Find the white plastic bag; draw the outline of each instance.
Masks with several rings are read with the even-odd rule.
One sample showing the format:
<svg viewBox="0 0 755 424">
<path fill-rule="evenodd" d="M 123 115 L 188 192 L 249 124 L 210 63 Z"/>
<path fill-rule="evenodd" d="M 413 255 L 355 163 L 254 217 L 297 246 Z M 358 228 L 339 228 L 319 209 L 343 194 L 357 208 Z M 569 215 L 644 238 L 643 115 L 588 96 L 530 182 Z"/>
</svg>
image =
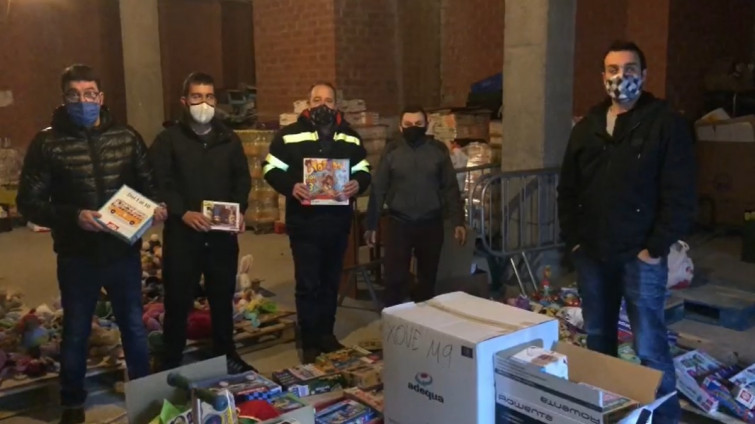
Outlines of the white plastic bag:
<svg viewBox="0 0 755 424">
<path fill-rule="evenodd" d="M 667 287 L 677 289 L 689 287 L 692 281 L 694 273 L 694 265 L 687 253 L 690 249 L 688 244 L 680 240 L 671 247 L 667 260 L 668 264 L 668 278 Z"/>
</svg>

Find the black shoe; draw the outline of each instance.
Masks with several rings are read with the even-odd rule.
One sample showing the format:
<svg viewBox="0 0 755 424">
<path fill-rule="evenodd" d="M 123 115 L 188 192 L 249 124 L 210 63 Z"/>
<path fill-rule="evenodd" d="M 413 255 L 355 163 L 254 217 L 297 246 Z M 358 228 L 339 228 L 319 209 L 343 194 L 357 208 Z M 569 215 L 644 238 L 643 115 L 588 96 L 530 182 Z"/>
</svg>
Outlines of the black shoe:
<svg viewBox="0 0 755 424">
<path fill-rule="evenodd" d="M 307 347 L 302 349 L 302 364 L 310 364 L 315 363 L 317 358 L 322 352 L 320 348 L 314 347 Z"/>
<path fill-rule="evenodd" d="M 238 356 L 227 356 L 227 369 L 229 374 L 240 374 L 251 371 L 258 373 L 258 370 L 246 362 Z"/>
<path fill-rule="evenodd" d="M 346 347 L 341 344 L 335 336 L 331 334 L 332 335 L 323 336 L 320 340 L 320 342 L 318 346 L 323 353 L 329 353 L 344 349 Z"/>
<path fill-rule="evenodd" d="M 85 411 L 84 407 L 79 407 L 77 408 L 65 408 L 64 407 L 59 424 L 82 424 L 86 422 L 85 415 Z"/>
</svg>

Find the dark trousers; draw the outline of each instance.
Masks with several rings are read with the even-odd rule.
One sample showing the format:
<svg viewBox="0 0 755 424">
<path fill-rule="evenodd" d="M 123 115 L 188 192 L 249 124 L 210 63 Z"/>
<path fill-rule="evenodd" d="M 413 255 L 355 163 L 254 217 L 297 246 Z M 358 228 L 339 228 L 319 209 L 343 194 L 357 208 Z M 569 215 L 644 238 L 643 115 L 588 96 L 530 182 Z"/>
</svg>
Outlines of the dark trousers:
<svg viewBox="0 0 755 424">
<path fill-rule="evenodd" d="M 290 234 L 290 242 L 295 270 L 295 296 L 297 312 L 297 318 L 303 348 L 314 347 L 322 337 L 333 335 L 337 306 L 337 299 L 342 273 L 344 255 L 348 244 L 348 233 L 331 233 L 323 232 L 326 234 L 316 235 Z"/>
<path fill-rule="evenodd" d="M 84 257 L 57 257 L 57 273 L 62 305 L 64 311 L 61 353 L 61 402 L 64 407 L 76 407 L 84 405 L 87 395 L 84 385 L 87 368 L 88 346 L 94 312 L 103 286 L 106 290 L 119 328 L 130 379 L 136 379 L 148 375 L 150 370 L 146 331 L 142 321 L 141 265 L 139 253 L 132 254 L 103 263 Z"/>
<path fill-rule="evenodd" d="M 417 302 L 426 301 L 434 296 L 436 277 L 444 236 L 443 220 L 439 219 L 417 223 L 404 222 L 394 219 L 390 219 L 385 232 L 386 238 L 384 246 L 384 301 L 386 308 L 403 302 L 409 287 L 410 265 L 413 252 L 417 262 L 417 288 L 412 299 Z"/>
<path fill-rule="evenodd" d="M 209 302 L 212 327 L 213 352 L 216 356 L 236 354 L 233 336 L 234 331 L 233 312 L 233 298 L 235 291 L 239 249 L 235 236 L 228 234 L 211 234 L 218 239 L 228 238 L 219 243 L 188 241 L 177 238 L 165 237 L 163 274 L 165 293 L 164 341 L 166 350 L 163 365 L 163 369 L 170 369 L 181 365 L 183 354 L 186 345 L 187 317 L 193 307 L 199 280 L 204 276 L 205 293 Z"/>
<path fill-rule="evenodd" d="M 675 372 L 669 346 L 665 316 L 666 287 L 668 270 L 665 260 L 657 265 L 650 265 L 636 258 L 627 261 L 599 262 L 577 249 L 574 256 L 574 263 L 577 269 L 579 290 L 582 297 L 582 308 L 588 348 L 612 356 L 618 356 L 618 322 L 622 296 L 626 303 L 627 313 L 634 338 L 633 342 L 635 351 L 643 365 L 663 372 L 663 378 L 657 392 L 658 398 L 676 390 Z M 673 424 L 679 421 L 681 413 L 678 397 L 674 396 L 657 409 L 654 413 L 653 422 L 659 424 Z"/>
</svg>

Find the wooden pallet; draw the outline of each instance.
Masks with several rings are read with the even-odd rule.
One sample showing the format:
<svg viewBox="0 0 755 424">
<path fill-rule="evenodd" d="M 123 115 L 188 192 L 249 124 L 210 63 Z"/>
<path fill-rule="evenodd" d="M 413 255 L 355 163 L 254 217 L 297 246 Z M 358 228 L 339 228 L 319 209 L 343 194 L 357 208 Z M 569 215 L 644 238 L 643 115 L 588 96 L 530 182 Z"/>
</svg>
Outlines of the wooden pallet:
<svg viewBox="0 0 755 424">
<path fill-rule="evenodd" d="M 234 339 L 238 349 L 245 352 L 260 350 L 276 345 L 290 342 L 295 339 L 295 322 L 291 317 L 296 314 L 291 311 L 280 311 L 273 314 L 264 314 L 260 320 L 260 326 L 256 328 L 249 323 L 237 323 L 235 327 L 235 334 Z M 211 340 L 192 340 L 187 343 L 187 347 L 184 353 L 192 353 L 211 345 Z"/>
<path fill-rule="evenodd" d="M 35 378 L 28 378 L 20 380 L 11 378 L 0 382 L 0 398 L 6 397 L 24 392 L 43 388 L 57 383 L 59 377 L 59 373 L 47 373 L 46 375 Z M 124 373 L 125 367 L 122 361 L 115 365 L 97 365 L 89 367 L 86 376 L 87 379 L 98 376 L 111 373 Z"/>
<path fill-rule="evenodd" d="M 743 331 L 755 324 L 755 293 L 734 289 L 718 284 L 711 284 L 679 291 L 678 296 L 684 299 L 684 314 L 686 318 L 739 331 Z"/>
<path fill-rule="evenodd" d="M 666 301 L 665 310 L 665 317 L 666 325 L 670 325 L 682 320 L 685 314 L 684 304 L 684 300 L 679 297 L 673 295 Z"/>
</svg>

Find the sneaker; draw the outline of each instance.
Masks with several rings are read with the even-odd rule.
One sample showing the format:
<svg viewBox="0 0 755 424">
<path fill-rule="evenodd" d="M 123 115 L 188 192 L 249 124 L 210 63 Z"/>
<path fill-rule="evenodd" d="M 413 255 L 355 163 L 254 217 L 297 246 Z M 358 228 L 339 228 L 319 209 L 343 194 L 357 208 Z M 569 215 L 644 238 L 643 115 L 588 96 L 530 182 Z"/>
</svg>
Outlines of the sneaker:
<svg viewBox="0 0 755 424">
<path fill-rule="evenodd" d="M 324 336 L 320 339 L 319 348 L 325 353 L 329 353 L 344 349 L 345 346 L 341 344 L 335 336 L 331 334 L 331 335 Z"/>
<path fill-rule="evenodd" d="M 302 349 L 302 364 L 311 364 L 316 362 L 317 358 L 323 352 L 319 348 L 315 347 L 308 347 Z"/>
<path fill-rule="evenodd" d="M 76 408 L 65 408 L 64 407 L 59 424 L 82 424 L 86 422 L 85 415 L 85 411 L 84 407 L 78 407 Z"/>
<path fill-rule="evenodd" d="M 227 369 L 229 374 L 240 374 L 251 371 L 258 373 L 257 369 L 251 365 L 245 362 L 241 357 L 235 356 L 227 356 Z"/>
</svg>

